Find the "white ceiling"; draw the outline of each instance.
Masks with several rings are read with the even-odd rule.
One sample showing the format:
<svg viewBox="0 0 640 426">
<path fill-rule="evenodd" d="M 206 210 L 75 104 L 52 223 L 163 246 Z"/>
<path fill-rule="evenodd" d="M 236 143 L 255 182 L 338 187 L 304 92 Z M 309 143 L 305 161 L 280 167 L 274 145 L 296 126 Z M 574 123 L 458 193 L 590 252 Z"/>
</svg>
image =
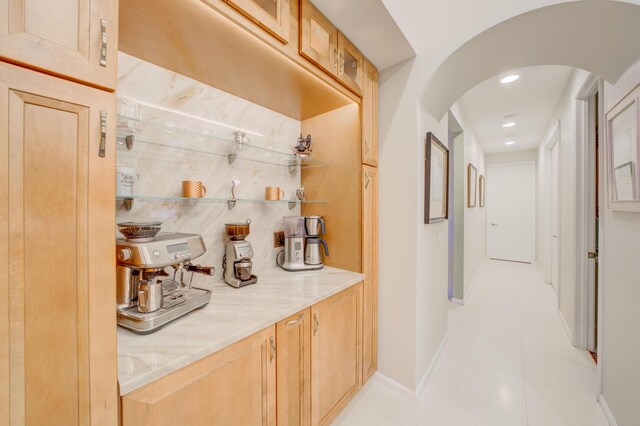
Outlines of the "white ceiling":
<svg viewBox="0 0 640 426">
<path fill-rule="evenodd" d="M 521 69 L 490 78 L 467 92 L 459 101 L 481 146 L 486 154 L 533 149 L 539 146 L 553 113 L 574 69 L 562 66 L 535 66 Z M 521 75 L 520 79 L 511 84 L 501 84 L 500 80 L 503 76 L 512 73 Z M 507 121 L 514 121 L 516 126 L 508 128 L 501 127 Z M 517 142 L 511 146 L 504 145 L 508 139 Z M 506 120 L 505 116 L 514 114 L 512 119 Z M 506 137 L 511 133 L 512 137 Z"/>
<path fill-rule="evenodd" d="M 341 30 L 378 69 L 382 70 L 415 56 L 414 50 L 384 5 L 380 0 L 312 0 L 312 2 L 337 28 Z"/>
</svg>

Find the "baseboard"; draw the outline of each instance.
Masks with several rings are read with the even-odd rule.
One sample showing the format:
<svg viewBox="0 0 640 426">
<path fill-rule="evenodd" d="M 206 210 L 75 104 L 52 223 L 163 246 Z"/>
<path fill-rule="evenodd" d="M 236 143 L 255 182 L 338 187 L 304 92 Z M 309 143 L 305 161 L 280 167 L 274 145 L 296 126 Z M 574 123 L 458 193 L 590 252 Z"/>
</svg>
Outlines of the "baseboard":
<svg viewBox="0 0 640 426">
<path fill-rule="evenodd" d="M 486 256 L 481 263 L 473 279 L 470 284 L 468 289 L 464 292 L 463 300 L 468 300 L 470 296 L 472 291 L 475 287 L 479 277 L 481 273 L 488 263 L 490 259 Z"/>
<path fill-rule="evenodd" d="M 558 314 L 561 320 L 561 322 L 568 336 L 570 341 L 573 342 L 572 337 L 572 333 L 570 328 L 564 317 L 564 316 L 560 310 L 558 310 Z"/>
<path fill-rule="evenodd" d="M 458 305 L 464 305 L 465 303 L 465 301 L 463 299 L 453 298 L 452 297 L 451 302 Z"/>
<path fill-rule="evenodd" d="M 610 426 L 616 426 L 618 425 L 604 397 L 601 393 L 598 397 L 598 401 L 605 417 L 607 421 Z"/>
<path fill-rule="evenodd" d="M 430 377 L 448 341 L 448 332 L 443 338 L 438 347 L 430 363 L 418 384 L 416 388 L 415 393 L 416 398 L 419 398 L 427 384 Z"/>
<path fill-rule="evenodd" d="M 372 377 L 372 379 L 377 380 L 389 386 L 413 401 L 417 400 L 426 386 L 431 375 L 445 347 L 448 340 L 448 334 L 445 334 L 430 363 L 423 376 L 419 382 L 415 390 L 413 390 L 399 383 L 378 371 L 376 371 Z"/>
<path fill-rule="evenodd" d="M 542 282 L 549 285 L 553 284 L 551 282 L 547 282 L 544 275 L 544 272 L 543 272 L 539 263 L 534 261 L 534 262 L 530 263 L 535 266 L 537 270 Z"/>
<path fill-rule="evenodd" d="M 383 383 L 394 389 L 408 398 L 415 400 L 416 398 L 416 392 L 407 387 L 386 376 L 378 371 L 376 371 L 370 380 L 372 379 Z"/>
</svg>

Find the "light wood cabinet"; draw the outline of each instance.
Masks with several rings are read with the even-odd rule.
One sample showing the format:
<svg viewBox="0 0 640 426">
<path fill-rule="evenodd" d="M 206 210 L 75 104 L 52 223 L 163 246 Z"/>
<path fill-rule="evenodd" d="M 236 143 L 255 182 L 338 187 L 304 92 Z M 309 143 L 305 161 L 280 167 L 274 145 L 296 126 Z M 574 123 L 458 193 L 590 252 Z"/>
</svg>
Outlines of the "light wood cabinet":
<svg viewBox="0 0 640 426">
<path fill-rule="evenodd" d="M 277 361 L 277 425 L 282 426 L 303 426 L 311 424 L 311 314 L 311 310 L 307 309 L 277 323 L 276 328 L 278 352 Z"/>
<path fill-rule="evenodd" d="M 361 311 L 362 289 L 361 284 L 357 284 L 311 307 L 312 347 L 311 375 L 312 391 L 312 425 L 329 424 L 346 405 L 361 387 Z"/>
<path fill-rule="evenodd" d="M 275 326 L 272 326 L 225 349 L 122 397 L 122 426 L 164 426 L 187 425 L 191 426 L 264 425 L 276 425 L 276 365 Z"/>
<path fill-rule="evenodd" d="M 302 0 L 300 14 L 300 54 L 316 64 L 335 77 L 338 75 L 338 30 L 329 20 L 324 17 L 309 0 Z"/>
<path fill-rule="evenodd" d="M 285 44 L 289 42 L 289 18 L 290 0 L 224 0 L 230 5 Z M 206 0 L 210 4 L 214 0 Z"/>
<path fill-rule="evenodd" d="M 364 75 L 362 101 L 361 105 L 362 111 L 361 124 L 362 122 L 362 163 L 375 167 L 378 165 L 378 74 L 376 68 L 366 58 L 364 61 Z"/>
<path fill-rule="evenodd" d="M 338 32 L 338 71 L 337 76 L 339 80 L 358 94 L 362 93 L 364 77 L 364 58 L 361 52 L 340 32 Z"/>
<path fill-rule="evenodd" d="M 5 263 L 0 281 L 0 418 L 0 424 L 31 425 L 114 425 L 117 421 L 117 382 L 115 296 L 115 233 L 113 215 L 115 208 L 115 95 L 5 63 L 0 63 L 0 257 Z M 108 120 L 103 124 L 103 112 Z"/>
<path fill-rule="evenodd" d="M 4 2 L 4 13 L 0 14 L 0 58 L 10 62 L 16 63 L 104 88 L 115 89 L 117 74 L 117 60 L 118 0 L 10 0 L 0 1 L 0 7 Z"/>
<path fill-rule="evenodd" d="M 362 206 L 363 210 L 362 217 L 362 244 L 363 248 L 362 271 L 365 276 L 363 287 L 363 352 L 362 356 L 363 382 L 367 381 L 375 372 L 377 368 L 377 337 L 378 273 L 377 269 L 378 247 L 378 173 L 376 168 L 362 165 Z"/>
</svg>

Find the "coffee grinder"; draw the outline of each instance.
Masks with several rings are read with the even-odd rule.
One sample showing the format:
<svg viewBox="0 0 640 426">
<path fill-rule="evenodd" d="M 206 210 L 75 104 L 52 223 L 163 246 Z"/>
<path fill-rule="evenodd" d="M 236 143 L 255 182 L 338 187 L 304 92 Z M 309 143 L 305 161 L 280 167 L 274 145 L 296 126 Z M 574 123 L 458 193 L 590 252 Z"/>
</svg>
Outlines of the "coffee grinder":
<svg viewBox="0 0 640 426">
<path fill-rule="evenodd" d="M 250 234 L 250 218 L 244 223 L 225 224 L 226 235 L 231 239 L 225 244 L 225 254 L 223 259 L 224 279 L 227 284 L 233 287 L 238 288 L 248 285 L 253 284 L 257 282 L 257 276 L 252 274 L 252 263 L 251 259 L 254 255 L 251 243 L 244 239 Z"/>
</svg>

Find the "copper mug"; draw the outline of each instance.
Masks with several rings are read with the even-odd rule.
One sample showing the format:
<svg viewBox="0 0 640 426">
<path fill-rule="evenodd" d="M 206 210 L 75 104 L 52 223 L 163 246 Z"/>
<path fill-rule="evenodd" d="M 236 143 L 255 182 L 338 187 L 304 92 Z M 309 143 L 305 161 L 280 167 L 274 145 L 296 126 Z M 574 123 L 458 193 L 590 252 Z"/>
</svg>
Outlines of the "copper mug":
<svg viewBox="0 0 640 426">
<path fill-rule="evenodd" d="M 280 200 L 284 198 L 285 194 L 283 190 L 281 188 L 277 187 L 265 187 L 265 200 Z"/>
<path fill-rule="evenodd" d="M 207 192 L 206 188 L 201 181 L 184 180 L 182 183 L 182 193 L 184 198 L 201 198 L 205 197 Z"/>
</svg>

